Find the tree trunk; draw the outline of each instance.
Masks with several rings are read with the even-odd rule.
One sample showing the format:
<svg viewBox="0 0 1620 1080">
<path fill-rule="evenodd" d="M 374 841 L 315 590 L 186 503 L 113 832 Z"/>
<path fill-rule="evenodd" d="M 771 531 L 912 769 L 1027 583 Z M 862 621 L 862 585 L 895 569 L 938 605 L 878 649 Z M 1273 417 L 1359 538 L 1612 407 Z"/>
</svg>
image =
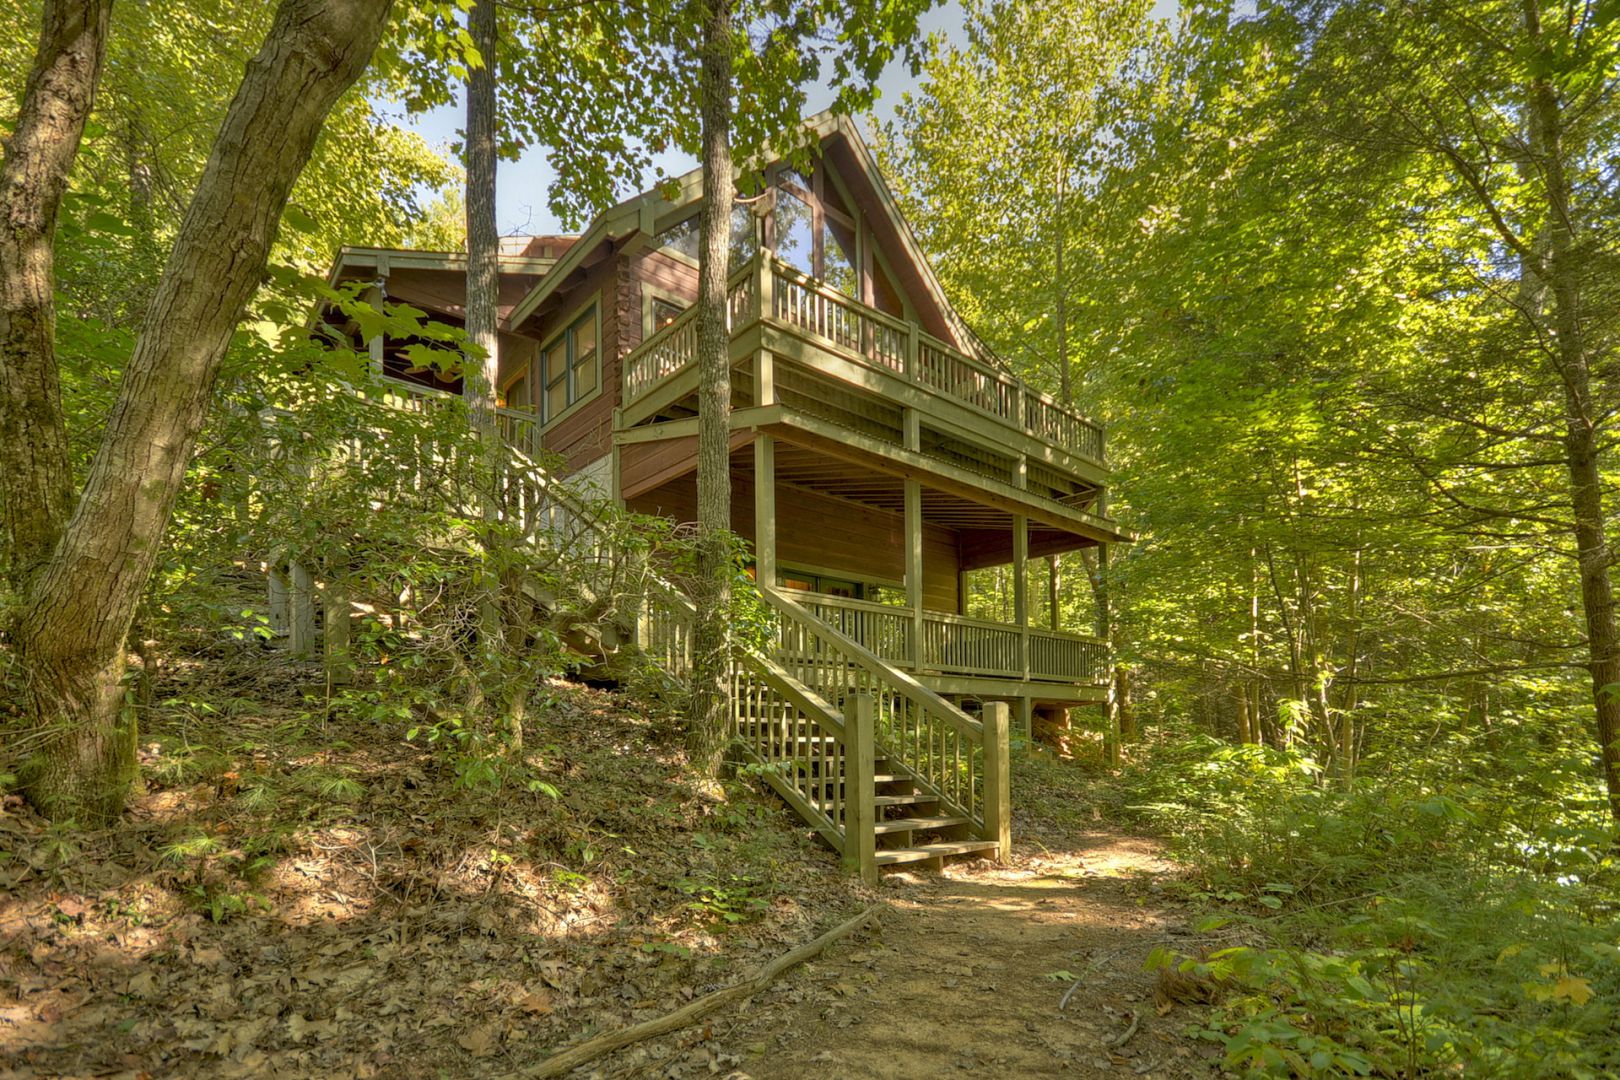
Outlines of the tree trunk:
<svg viewBox="0 0 1620 1080">
<path fill-rule="evenodd" d="M 1556 89 L 1544 75 L 1533 78 L 1529 90 L 1530 144 L 1546 194 L 1546 254 L 1535 261 L 1535 270 L 1552 295 L 1552 356 L 1565 390 L 1566 410 L 1565 448 L 1583 612 L 1585 617 L 1595 713 L 1595 729 L 1611 817 L 1620 824 L 1620 642 L 1609 570 L 1611 556 L 1606 537 L 1597 413 L 1591 394 L 1591 362 L 1582 313 L 1581 254 L 1576 250 L 1570 179 L 1566 170 L 1563 119 Z M 1524 0 L 1526 29 L 1540 60 L 1544 55 L 1540 10 L 1535 0 Z"/>
<path fill-rule="evenodd" d="M 5 141 L 0 177 L 0 396 L 0 511 L 7 556 L 0 569 L 7 584 L 20 592 L 54 546 L 72 508 L 72 473 L 55 356 L 54 235 L 60 205 L 94 99 L 105 59 L 110 0 L 47 0 L 43 8 L 41 34 L 11 138 Z"/>
<path fill-rule="evenodd" d="M 717 775 L 724 751 L 729 710 L 731 563 L 730 509 L 731 495 L 729 442 L 730 372 L 726 298 L 733 183 L 730 141 L 732 73 L 731 0 L 704 0 L 700 93 L 703 189 L 697 330 L 699 360 L 698 567 L 694 600 L 697 608 L 688 751 L 694 766 L 706 775 Z"/>
<path fill-rule="evenodd" d="M 1135 713 L 1132 697 L 1131 671 L 1126 665 L 1117 665 L 1114 670 L 1114 682 L 1119 736 L 1122 743 L 1135 742 L 1138 736 Z"/>
<path fill-rule="evenodd" d="M 1060 399 L 1065 406 L 1073 406 L 1071 365 L 1069 360 L 1066 260 L 1065 176 L 1061 164 L 1055 185 L 1054 300 L 1056 328 L 1056 346 L 1060 383 Z"/>
<path fill-rule="evenodd" d="M 468 70 L 464 162 L 466 177 L 464 195 L 467 248 L 465 327 L 469 340 L 482 354 L 467 364 L 467 400 L 484 459 L 476 486 L 484 526 L 479 538 L 487 563 L 500 559 L 495 525 L 501 519 L 503 449 L 496 412 L 499 371 L 498 345 L 499 237 L 496 210 L 497 176 L 497 101 L 495 60 L 498 43 L 498 12 L 495 0 L 477 0 L 467 13 L 469 35 L 483 62 Z M 487 564 L 479 588 L 480 656 L 498 656 L 508 638 L 504 627 L 500 568 Z M 521 708 L 513 687 L 499 695 L 499 706 L 509 711 Z M 471 673 L 475 684 L 482 680 L 479 669 Z M 487 700 L 478 686 L 479 701 Z"/>
<path fill-rule="evenodd" d="M 43 814 L 88 825 L 107 822 L 119 813 L 136 772 L 134 715 L 124 708 L 125 644 L 135 611 L 160 552 L 162 537 L 210 402 L 218 367 L 245 306 L 261 279 L 285 204 L 333 104 L 362 73 L 383 32 L 391 0 L 282 0 L 265 43 L 249 64 L 225 118 L 146 315 L 82 494 L 62 537 L 34 582 L 14 639 L 34 724 L 45 738 L 26 775 L 28 794 Z"/>
</svg>

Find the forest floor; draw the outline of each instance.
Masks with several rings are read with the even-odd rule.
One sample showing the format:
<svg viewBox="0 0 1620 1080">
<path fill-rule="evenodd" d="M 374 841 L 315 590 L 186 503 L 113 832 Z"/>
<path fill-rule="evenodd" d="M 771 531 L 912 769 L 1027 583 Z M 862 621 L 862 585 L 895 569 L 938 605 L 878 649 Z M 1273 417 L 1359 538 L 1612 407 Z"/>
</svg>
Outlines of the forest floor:
<svg viewBox="0 0 1620 1080">
<path fill-rule="evenodd" d="M 724 1036 L 742 1057 L 741 1073 L 755 1080 L 894 1080 L 967 1074 L 992 1077 L 1081 1076 L 1207 1077 L 1209 1050 L 1184 1038 L 1185 1012 L 1156 1007 L 1154 978 L 1143 965 L 1154 946 L 1181 944 L 1178 915 L 1165 910 L 1156 885 L 1170 869 L 1149 841 L 1107 832 L 1079 836 L 1073 849 L 1016 856 L 1010 865 L 965 862 L 938 874 L 891 874 L 880 889 L 889 905 L 879 931 L 854 944 L 833 947 L 820 962 L 806 966 L 764 995 Z"/>
<path fill-rule="evenodd" d="M 1017 853 L 1009 865 L 962 863 L 942 874 L 889 874 L 875 891 L 855 882 L 776 802 L 737 784 L 718 792 L 691 783 L 673 723 L 622 695 L 556 682 L 534 716 L 526 772 L 498 788 L 470 783 L 465 759 L 403 739 L 410 718 L 356 709 L 330 714 L 312 684 L 316 671 L 248 651 L 175 664 L 142 731 L 144 785 L 121 828 L 92 834 L 44 823 L 12 796 L 0 803 L 0 1076 L 502 1076 L 590 1035 L 652 1018 L 727 984 L 875 902 L 888 904 L 879 929 L 842 942 L 740 1008 L 687 1031 L 626 1049 L 577 1074 L 607 1077 L 921 1077 L 964 1068 L 985 1076 L 1208 1074 L 1203 1047 L 1177 1035 L 1190 1017 L 1157 1013 L 1146 953 L 1179 935 L 1179 916 L 1159 882 L 1171 872 L 1150 842 L 1099 830 L 1070 790 L 1043 788 L 1051 767 L 1015 777 Z"/>
</svg>

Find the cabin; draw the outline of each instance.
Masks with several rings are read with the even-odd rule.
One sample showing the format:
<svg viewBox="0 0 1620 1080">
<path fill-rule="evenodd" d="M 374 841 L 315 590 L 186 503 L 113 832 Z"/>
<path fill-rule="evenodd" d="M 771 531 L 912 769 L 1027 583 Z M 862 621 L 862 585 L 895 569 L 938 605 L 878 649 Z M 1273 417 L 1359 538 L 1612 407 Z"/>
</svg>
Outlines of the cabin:
<svg viewBox="0 0 1620 1080">
<path fill-rule="evenodd" d="M 763 171 L 764 187 L 735 205 L 731 222 L 732 528 L 752 546 L 755 578 L 799 627 L 798 644 L 758 693 L 779 699 L 750 722 L 784 709 L 802 717 L 822 710 L 833 724 L 854 724 L 856 680 L 834 680 L 804 659 L 809 639 L 828 642 L 880 693 L 870 722 L 893 725 L 909 709 L 945 717 L 938 731 L 905 736 L 941 740 L 994 718 L 1027 736 L 1036 719 L 1104 700 L 1105 643 L 1076 627 L 1059 625 L 1054 596 L 1040 625 L 1032 619 L 1031 560 L 1130 539 L 1107 514 L 1104 436 L 1100 426 L 1017 378 L 954 313 L 859 133 L 847 119 L 828 115 L 811 121 L 812 167 L 775 163 Z M 602 214 L 580 236 L 519 238 L 501 254 L 499 396 L 520 435 L 627 508 L 690 522 L 696 515 L 697 425 L 696 302 L 701 176 L 694 171 L 669 194 L 645 193 Z M 330 279 L 364 282 L 375 298 L 407 302 L 453 324 L 463 316 L 465 259 L 457 254 L 350 247 L 341 251 Z M 954 778 L 924 775 L 878 746 L 877 824 L 891 799 L 938 789 L 945 803 L 967 812 L 970 833 L 1005 829 L 984 819 L 984 760 L 968 764 L 966 803 L 944 795 Z M 999 621 L 968 616 L 966 575 L 996 565 L 1010 569 L 1013 616 Z M 372 340 L 371 360 L 378 375 L 430 391 L 460 393 L 460 379 L 411 369 L 399 342 Z M 798 791 L 801 811 L 842 807 L 848 762 L 825 765 L 819 789 Z M 953 854 L 950 826 L 941 826 L 927 856 Z M 888 848 L 879 828 L 877 850 L 915 850 L 910 829 Z M 1005 755 L 984 733 L 967 755 Z"/>
</svg>

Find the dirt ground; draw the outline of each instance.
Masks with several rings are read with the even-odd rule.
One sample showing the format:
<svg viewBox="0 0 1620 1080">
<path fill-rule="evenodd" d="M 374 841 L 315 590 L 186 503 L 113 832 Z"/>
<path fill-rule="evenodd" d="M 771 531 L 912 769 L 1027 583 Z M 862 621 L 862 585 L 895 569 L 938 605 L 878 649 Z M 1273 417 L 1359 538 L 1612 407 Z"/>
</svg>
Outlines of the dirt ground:
<svg viewBox="0 0 1620 1080">
<path fill-rule="evenodd" d="M 707 1038 L 714 1069 L 734 1080 L 906 1080 L 966 1073 L 981 1077 L 1092 1076 L 1190 1077 L 1210 1075 L 1213 1050 L 1182 1035 L 1190 1017 L 1181 1007 L 1162 1015 L 1154 1003 L 1154 977 L 1143 965 L 1155 945 L 1187 946 L 1176 910 L 1161 899 L 1159 880 L 1171 871 L 1152 841 L 1106 832 L 1075 836 L 1072 850 L 1018 855 L 1008 866 L 972 861 L 949 867 L 945 874 L 889 874 L 879 891 L 889 907 L 878 930 L 834 945 L 823 956 L 789 974 L 738 1014 L 713 1020 Z M 576 1075 L 622 1077 L 663 1075 L 664 1048 L 650 1046 L 626 1051 Z M 671 1037 L 689 1046 L 693 1035 Z"/>
</svg>

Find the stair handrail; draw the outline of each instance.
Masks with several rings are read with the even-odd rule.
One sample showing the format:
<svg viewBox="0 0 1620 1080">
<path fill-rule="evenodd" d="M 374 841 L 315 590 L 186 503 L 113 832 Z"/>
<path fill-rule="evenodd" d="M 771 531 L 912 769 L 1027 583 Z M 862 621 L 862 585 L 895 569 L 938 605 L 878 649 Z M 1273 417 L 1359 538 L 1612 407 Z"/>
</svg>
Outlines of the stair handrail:
<svg viewBox="0 0 1620 1080">
<path fill-rule="evenodd" d="M 871 740 L 891 761 L 951 813 L 967 819 L 981 836 L 999 832 L 1003 811 L 999 805 L 992 806 L 986 780 L 1004 754 L 1005 747 L 988 743 L 985 726 L 804 607 L 776 587 L 763 585 L 758 588 L 767 605 L 778 614 L 784 635 L 781 658 L 785 668 L 795 669 L 786 628 L 813 635 L 836 648 L 837 660 L 829 665 L 808 658 L 797 662 L 805 671 L 841 672 L 826 688 L 860 693 L 877 692 L 877 719 Z M 847 678 L 850 665 L 865 677 Z"/>
<path fill-rule="evenodd" d="M 818 631 L 832 636 L 870 673 L 893 684 L 915 703 L 938 712 L 959 732 L 983 740 L 983 725 L 951 703 L 831 624 L 820 618 L 776 587 L 761 584 L 759 590 L 770 606 L 781 613 L 813 622 Z"/>
</svg>

